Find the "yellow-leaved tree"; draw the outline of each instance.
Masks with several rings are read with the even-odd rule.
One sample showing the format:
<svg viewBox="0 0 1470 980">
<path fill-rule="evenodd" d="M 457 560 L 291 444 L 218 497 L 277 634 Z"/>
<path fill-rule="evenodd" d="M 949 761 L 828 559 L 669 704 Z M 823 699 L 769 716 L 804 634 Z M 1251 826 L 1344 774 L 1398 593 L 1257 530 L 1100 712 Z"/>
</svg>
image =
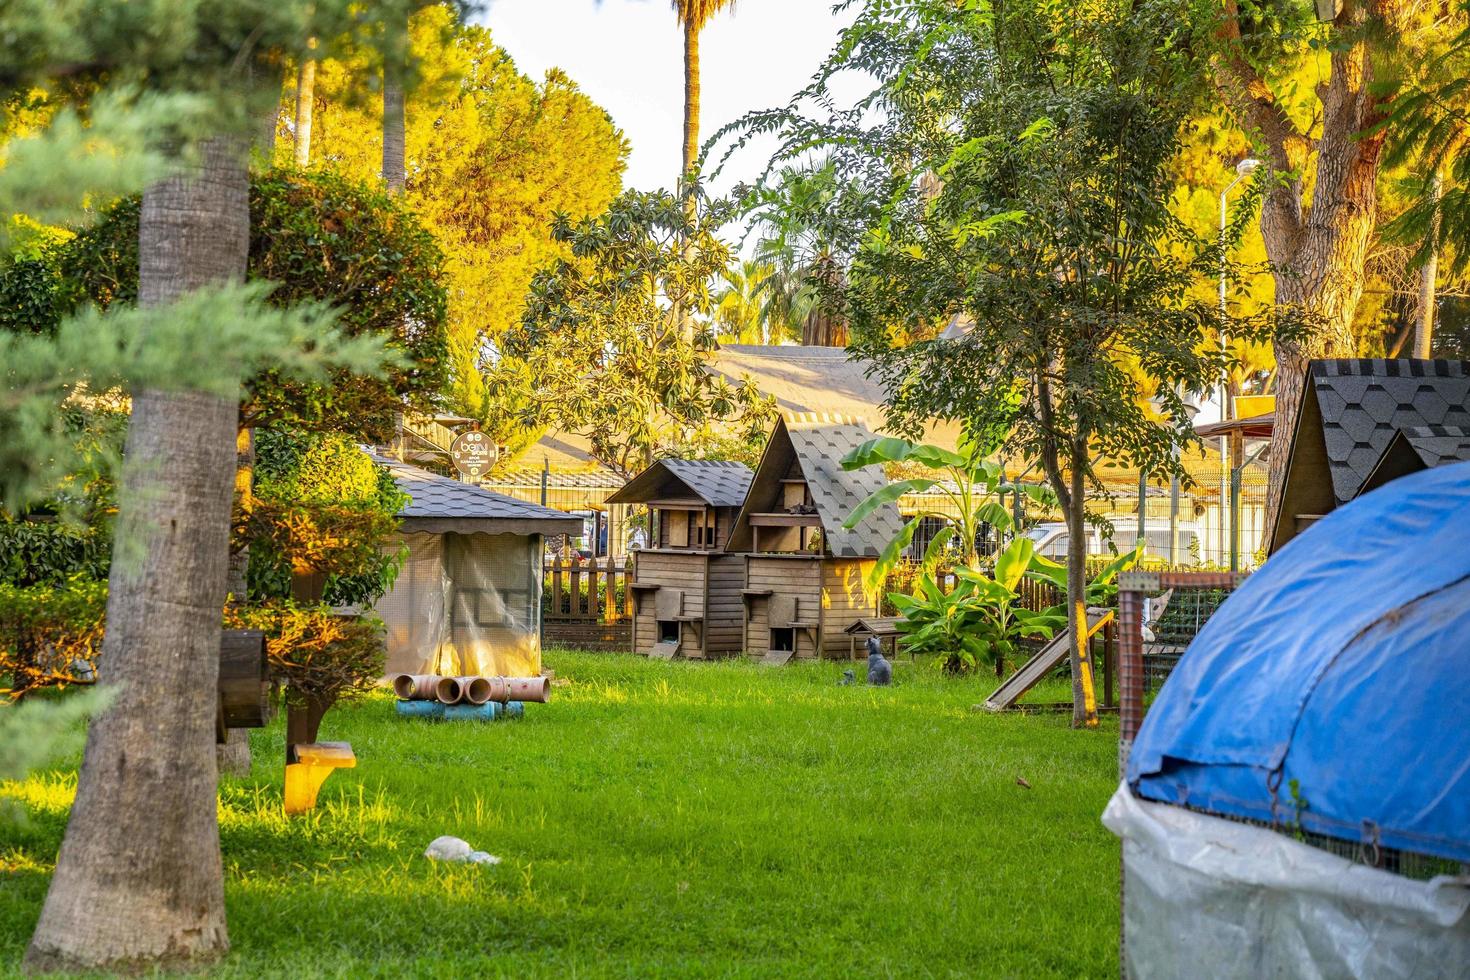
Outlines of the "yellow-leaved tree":
<svg viewBox="0 0 1470 980">
<path fill-rule="evenodd" d="M 520 322 L 532 275 L 568 253 L 550 234 L 552 218 L 562 212 L 575 221 L 603 212 L 620 191 L 629 145 L 606 111 L 585 95 L 565 73 L 553 68 L 538 82 L 522 74 L 486 28 L 460 23 L 448 7 L 434 4 L 414 14 L 410 26 L 411 83 L 406 102 L 406 201 L 437 238 L 446 256 L 451 358 L 450 408 L 474 418 L 513 453 L 539 436 L 503 409 L 503 400 L 486 399 L 481 366 L 499 356 L 501 337 Z M 382 128 L 378 102 L 365 89 L 375 74 L 368 53 L 361 59 L 322 60 L 316 69 L 311 166 L 332 168 L 367 182 L 381 178 Z"/>
</svg>

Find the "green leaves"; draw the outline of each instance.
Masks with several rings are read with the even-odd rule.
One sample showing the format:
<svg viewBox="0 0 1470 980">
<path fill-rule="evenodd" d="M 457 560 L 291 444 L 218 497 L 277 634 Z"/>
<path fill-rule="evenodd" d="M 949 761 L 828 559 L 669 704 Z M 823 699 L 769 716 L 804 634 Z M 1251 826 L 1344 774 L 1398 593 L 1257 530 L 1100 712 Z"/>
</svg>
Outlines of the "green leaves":
<svg viewBox="0 0 1470 980">
<path fill-rule="evenodd" d="M 918 654 L 933 654 L 948 671 L 963 672 L 987 660 L 999 673 L 1016 652 L 1020 637 L 1050 634 L 1054 626 L 1052 618 L 1017 608 L 1018 596 L 1016 590 L 1033 556 L 1034 544 L 1029 538 L 1015 538 L 997 557 L 993 577 L 969 566 L 955 569 L 956 587 L 946 595 L 939 587 L 932 572 L 926 569 L 918 581 L 916 596 L 891 594 L 888 599 L 904 618 L 896 627 L 908 637 L 907 643 Z"/>
<path fill-rule="evenodd" d="M 996 558 L 994 578 L 1007 592 L 1014 592 L 1028 567 L 1034 551 L 1034 542 L 1028 537 L 1020 537 L 1013 540 Z"/>
<path fill-rule="evenodd" d="M 922 492 L 934 486 L 938 481 L 930 479 L 910 479 L 887 484 L 859 504 L 844 522 L 844 527 L 850 529 L 856 526 L 876 509 L 899 500 L 904 494 Z"/>
<path fill-rule="evenodd" d="M 929 444 L 918 444 L 894 437 L 879 437 L 865 442 L 849 453 L 842 461 L 844 469 L 851 470 L 878 464 L 909 461 L 935 469 L 966 466 L 969 462 L 966 456 Z"/>
<path fill-rule="evenodd" d="M 378 337 L 345 337 L 336 329 L 334 312 L 322 304 L 302 304 L 287 310 L 267 305 L 268 284 L 256 283 L 190 292 L 167 306 L 147 309 L 119 306 L 105 312 L 90 308 L 61 323 L 54 337 L 0 335 L 0 499 L 14 511 L 44 494 L 78 462 L 65 429 L 60 406 L 73 391 L 107 392 L 146 389 L 207 392 L 228 399 L 238 399 L 245 379 L 268 369 L 287 377 L 317 381 L 336 369 L 369 376 L 401 361 Z"/>
</svg>

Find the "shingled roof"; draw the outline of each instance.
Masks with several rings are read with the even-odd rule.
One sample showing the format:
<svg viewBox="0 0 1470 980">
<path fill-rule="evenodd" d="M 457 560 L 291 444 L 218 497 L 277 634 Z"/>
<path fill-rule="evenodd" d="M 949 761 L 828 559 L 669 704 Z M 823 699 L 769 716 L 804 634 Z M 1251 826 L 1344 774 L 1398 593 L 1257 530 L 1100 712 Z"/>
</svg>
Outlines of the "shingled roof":
<svg viewBox="0 0 1470 980">
<path fill-rule="evenodd" d="M 671 458 L 656 461 L 607 498 L 607 503 L 643 503 L 670 496 L 681 488 L 712 507 L 739 507 L 744 503 L 753 474 L 750 468 L 739 462 L 719 460 L 692 460 Z"/>
<path fill-rule="evenodd" d="M 1335 359 L 1310 362 L 1307 388 L 1297 420 L 1272 543 L 1273 552 L 1296 534 L 1298 517 L 1320 516 L 1409 469 L 1465 458 L 1467 448 L 1461 433 L 1470 431 L 1470 362 L 1446 360 Z"/>
<path fill-rule="evenodd" d="M 388 469 L 399 489 L 412 499 L 399 513 L 401 530 L 441 533 L 509 533 L 554 535 L 583 533 L 582 519 L 570 514 L 489 491 L 383 456 L 373 455 L 374 461 Z"/>
<path fill-rule="evenodd" d="M 782 490 L 781 482 L 796 464 L 808 488 L 822 525 L 824 549 L 835 557 L 874 557 L 901 531 L 903 523 L 896 506 L 890 503 L 877 508 L 850 530 L 842 526 L 857 505 L 888 483 L 881 466 L 873 466 L 851 471 L 842 469 L 841 459 L 875 435 L 859 417 L 821 414 L 783 414 L 778 420 L 758 466 L 750 490 L 731 537 L 730 550 L 747 550 L 753 543 L 749 515 L 776 510 Z"/>
</svg>

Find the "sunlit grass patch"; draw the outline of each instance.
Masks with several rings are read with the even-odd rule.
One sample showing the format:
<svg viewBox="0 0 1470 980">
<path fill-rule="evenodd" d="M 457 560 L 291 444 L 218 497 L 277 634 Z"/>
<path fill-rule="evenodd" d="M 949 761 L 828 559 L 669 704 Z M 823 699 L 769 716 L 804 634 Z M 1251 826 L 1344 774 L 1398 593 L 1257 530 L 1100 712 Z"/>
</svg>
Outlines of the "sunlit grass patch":
<svg viewBox="0 0 1470 980">
<path fill-rule="evenodd" d="M 233 949 L 221 976 L 712 975 L 1098 975 L 1116 969 L 1117 845 L 1096 819 L 1116 781 L 1116 728 L 1075 733 L 1059 715 L 995 716 L 972 711 L 993 687 L 993 678 L 946 679 L 924 665 L 900 664 L 891 690 L 837 685 L 846 663 L 794 664 L 776 671 L 748 663 L 651 663 L 636 657 L 554 652 L 546 658 L 564 684 L 519 722 L 439 723 L 398 719 L 386 694 L 328 713 L 320 737 L 351 742 L 359 765 L 330 776 L 314 814 L 288 819 L 281 813 L 282 721 L 254 735 L 255 767 L 250 779 L 222 781 L 219 813 Z M 38 912 L 75 778 L 62 769 L 5 788 L 34 816 L 25 829 L 0 828 L 0 958 L 0 974 L 16 966 Z M 497 867 L 441 865 L 421 857 L 429 841 L 449 833 L 503 858 Z M 1040 699 L 1065 700 L 1066 684 L 1048 680 Z"/>
</svg>

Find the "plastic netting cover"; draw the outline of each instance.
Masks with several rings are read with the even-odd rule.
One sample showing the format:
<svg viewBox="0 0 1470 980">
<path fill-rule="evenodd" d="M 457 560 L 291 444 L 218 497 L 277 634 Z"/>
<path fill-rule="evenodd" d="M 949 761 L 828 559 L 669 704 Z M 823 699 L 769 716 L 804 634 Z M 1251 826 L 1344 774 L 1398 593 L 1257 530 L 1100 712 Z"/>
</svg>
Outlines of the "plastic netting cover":
<svg viewBox="0 0 1470 980">
<path fill-rule="evenodd" d="M 540 674 L 541 538 L 533 535 L 408 533 L 400 536 L 409 551 L 393 588 L 373 607 L 387 627 L 387 671 L 389 675 L 401 673 L 433 673 L 445 675 L 534 676 Z"/>
<path fill-rule="evenodd" d="M 1140 797 L 1458 861 L 1470 859 L 1470 613 L 1470 464 L 1454 464 L 1400 479 L 1335 511 L 1300 534 L 1246 581 L 1210 618 L 1154 701 L 1130 753 L 1126 781 Z"/>
<path fill-rule="evenodd" d="M 1124 887 L 1124 974 L 1129 977 L 1292 978 L 1459 978 L 1470 964 L 1470 892 L 1465 879 L 1412 880 L 1317 849 L 1273 830 L 1138 799 L 1124 785 L 1114 794 L 1102 821 L 1123 839 Z"/>
</svg>

